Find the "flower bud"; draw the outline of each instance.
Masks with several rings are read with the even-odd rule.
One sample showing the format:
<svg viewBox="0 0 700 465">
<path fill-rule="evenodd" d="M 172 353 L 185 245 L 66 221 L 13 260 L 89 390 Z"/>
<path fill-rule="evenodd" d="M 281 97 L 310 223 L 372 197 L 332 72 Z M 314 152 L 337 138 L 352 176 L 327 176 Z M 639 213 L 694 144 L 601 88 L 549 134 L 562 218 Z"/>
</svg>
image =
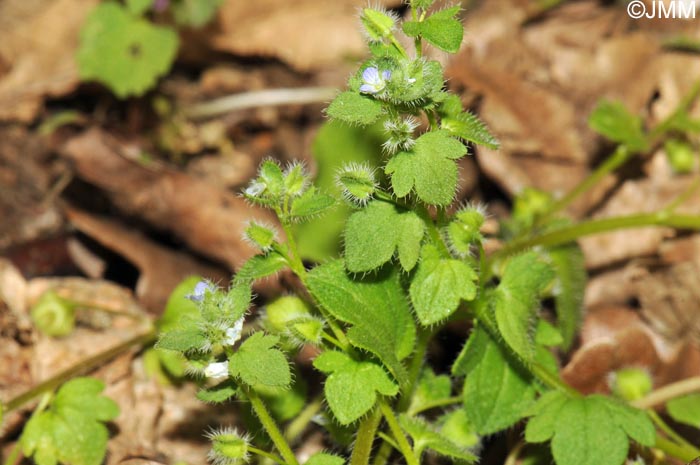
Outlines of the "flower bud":
<svg viewBox="0 0 700 465">
<path fill-rule="evenodd" d="M 309 181 L 303 165 L 300 163 L 293 163 L 285 170 L 284 177 L 284 183 L 286 194 L 292 197 L 301 195 L 305 191 Z"/>
<path fill-rule="evenodd" d="M 266 252 L 271 249 L 276 239 L 276 232 L 270 227 L 258 223 L 254 221 L 251 221 L 244 234 L 245 239 L 258 247 L 261 251 Z"/>
<path fill-rule="evenodd" d="M 652 390 L 653 384 L 649 375 L 645 370 L 638 368 L 625 368 L 612 374 L 611 382 L 611 386 L 613 393 L 625 400 L 632 401 L 640 399 Z"/>
<path fill-rule="evenodd" d="M 220 430 L 215 430 L 207 433 L 207 437 L 212 443 L 212 447 L 208 454 L 208 459 L 215 465 L 228 465 L 243 462 L 247 462 L 249 457 L 248 448 L 248 438 L 244 436 L 239 435 L 236 429 L 230 428 L 225 428 Z"/>
<path fill-rule="evenodd" d="M 46 291 L 31 310 L 31 317 L 33 322 L 40 331 L 50 336 L 57 337 L 65 336 L 71 333 L 75 325 L 75 314 L 74 307 L 62 299 L 54 291 Z"/>
<path fill-rule="evenodd" d="M 368 37 L 372 41 L 378 41 L 390 36 L 395 27 L 397 19 L 395 16 L 387 12 L 371 8 L 363 8 L 360 18 Z"/>
<path fill-rule="evenodd" d="M 679 140 L 669 140 L 665 143 L 664 148 L 670 165 L 675 173 L 682 174 L 686 174 L 692 172 L 696 164 L 696 156 L 691 146 L 686 142 Z"/>
<path fill-rule="evenodd" d="M 362 164 L 350 163 L 343 166 L 338 172 L 336 176 L 336 181 L 342 190 L 343 197 L 348 201 L 362 205 L 366 204 L 372 197 L 376 189 L 377 185 L 374 174 L 374 170 L 367 164 Z"/>
<path fill-rule="evenodd" d="M 412 117 L 400 118 L 392 120 L 387 120 L 384 124 L 384 129 L 388 137 L 381 147 L 391 156 L 400 150 L 406 151 L 411 149 L 415 143 L 413 136 L 414 131 L 418 125 L 418 121 Z"/>
</svg>

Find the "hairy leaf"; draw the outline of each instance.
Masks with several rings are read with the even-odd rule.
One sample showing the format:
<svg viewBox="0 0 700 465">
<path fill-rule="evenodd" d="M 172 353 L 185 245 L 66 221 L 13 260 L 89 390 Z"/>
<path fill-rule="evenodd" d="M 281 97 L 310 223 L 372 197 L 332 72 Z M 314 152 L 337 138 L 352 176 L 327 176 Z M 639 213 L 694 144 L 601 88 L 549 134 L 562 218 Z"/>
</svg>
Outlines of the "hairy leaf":
<svg viewBox="0 0 700 465">
<path fill-rule="evenodd" d="M 355 92 L 347 91 L 337 96 L 331 103 L 327 110 L 327 114 L 332 118 L 349 124 L 362 125 L 368 125 L 377 121 L 381 116 L 383 112 L 381 103 L 373 98 L 365 96 Z"/>
<path fill-rule="evenodd" d="M 253 387 L 288 387 L 291 381 L 290 367 L 283 353 L 274 347 L 279 341 L 278 336 L 265 335 L 261 332 L 256 332 L 242 343 L 240 347 L 229 359 L 229 370 L 230 374 L 240 379 L 245 383 Z"/>
<path fill-rule="evenodd" d="M 398 152 L 386 165 L 385 172 L 391 175 L 391 181 L 394 192 L 398 197 L 404 197 L 414 188 L 419 198 L 428 204 L 441 205 L 447 205 L 452 202 L 456 187 L 457 179 L 457 168 L 453 160 L 462 157 L 467 151 L 466 147 L 459 141 L 451 137 L 447 131 L 441 130 L 427 133 L 418 138 L 412 151 L 408 152 Z"/>
<path fill-rule="evenodd" d="M 297 221 L 303 220 L 320 215 L 337 203 L 334 197 L 317 192 L 315 187 L 311 187 L 303 194 L 293 200 L 290 212 L 290 219 Z"/>
<path fill-rule="evenodd" d="M 437 401 L 449 398 L 451 395 L 451 381 L 449 376 L 445 375 L 436 375 L 429 367 L 425 367 L 422 372 L 412 397 L 409 412 L 417 412 Z"/>
<path fill-rule="evenodd" d="M 621 465 L 627 455 L 629 444 L 628 436 L 644 445 L 650 446 L 654 444 L 655 438 L 654 426 L 644 412 L 637 410 L 614 399 L 596 395 L 585 397 L 570 397 L 560 392 L 549 392 L 540 398 L 532 410 L 533 416 L 526 427 L 525 438 L 528 442 L 543 442 L 551 438 L 552 452 L 557 465 Z"/>
<path fill-rule="evenodd" d="M 531 377 L 499 346 L 483 328 L 477 326 L 473 331 L 467 343 L 460 354 L 452 370 L 454 375 L 466 375 L 463 391 L 464 408 L 468 418 L 478 433 L 483 435 L 495 433 L 511 426 L 521 419 L 535 399 L 535 389 Z"/>
<path fill-rule="evenodd" d="M 427 326 L 443 320 L 450 316 L 458 307 L 461 300 L 473 300 L 476 295 L 476 287 L 475 282 L 478 277 L 475 271 L 466 263 L 460 260 L 441 258 L 433 246 L 425 246 L 423 256 L 416 273 L 411 283 L 409 292 L 418 318 L 423 325 Z"/>
<path fill-rule="evenodd" d="M 236 274 L 235 277 L 236 282 L 251 282 L 277 273 L 288 266 L 285 258 L 274 251 L 265 255 L 256 255 L 243 264 Z"/>
<path fill-rule="evenodd" d="M 307 281 L 311 293 L 322 306 L 337 319 L 352 325 L 347 334 L 352 344 L 377 356 L 402 386 L 407 380 L 406 370 L 399 361 L 412 353 L 415 336 L 415 324 L 396 270 L 384 270 L 376 276 L 369 276 L 362 279 L 353 279 L 346 273 L 343 261 L 335 260 L 315 268 L 308 274 Z"/>
<path fill-rule="evenodd" d="M 91 12 L 81 30 L 80 45 L 77 56 L 80 77 L 85 80 L 96 80 L 108 86 L 118 97 L 123 98 L 133 95 L 141 95 L 156 84 L 157 79 L 168 71 L 176 56 L 178 45 L 178 36 L 172 29 L 155 25 L 143 19 L 132 16 L 121 6 L 111 1 L 99 5 Z"/>
<path fill-rule="evenodd" d="M 428 42 L 444 51 L 451 53 L 455 53 L 459 50 L 464 34 L 463 27 L 459 20 L 454 17 L 459 13 L 460 6 L 444 9 L 429 16 L 424 21 L 406 21 L 403 25 L 403 29 L 406 34 L 412 37 L 422 36 Z"/>
<path fill-rule="evenodd" d="M 504 339 L 515 352 L 526 361 L 532 360 L 535 355 L 534 333 L 537 311 L 539 304 L 538 299 L 541 293 L 554 277 L 552 270 L 547 264 L 540 260 L 536 252 L 527 252 L 509 259 L 500 282 L 495 292 L 494 299 L 495 314 L 498 327 Z"/>
<path fill-rule="evenodd" d="M 400 263 L 405 271 L 409 271 L 414 267 L 417 261 L 421 243 L 425 230 L 425 226 L 422 220 L 414 212 L 401 209 L 389 203 L 381 201 L 372 201 L 364 209 L 353 214 L 347 222 L 345 233 L 345 257 L 348 270 L 352 272 L 363 272 L 372 270 L 382 265 L 391 259 L 397 249 Z"/>
<path fill-rule="evenodd" d="M 571 347 L 576 335 L 582 317 L 583 307 L 583 300 L 587 277 L 583 254 L 578 244 L 570 244 L 552 249 L 547 252 L 556 275 L 554 288 L 555 306 L 557 314 L 557 324 L 563 339 L 562 349 L 566 350 Z"/>
<path fill-rule="evenodd" d="M 380 366 L 371 362 L 363 362 L 354 360 L 344 353 L 337 351 L 329 351 L 321 354 L 314 361 L 314 365 L 318 370 L 329 374 L 324 387 L 324 391 L 329 407 L 340 423 L 345 425 L 354 422 L 370 410 L 374 405 L 377 399 L 377 393 L 389 396 L 398 394 L 398 387 Z"/>
<path fill-rule="evenodd" d="M 473 143 L 495 149 L 499 148 L 499 142 L 489 131 L 485 124 L 475 115 L 469 112 L 464 112 L 452 117 L 443 117 L 441 121 L 441 128 L 448 131 L 452 135 Z M 461 109 L 461 101 L 460 103 L 460 111 Z"/>
<path fill-rule="evenodd" d="M 231 379 L 226 379 L 226 380 L 212 387 L 200 389 L 197 393 L 196 396 L 200 401 L 213 404 L 220 403 L 224 403 L 238 394 L 238 387 L 233 383 Z"/>
</svg>

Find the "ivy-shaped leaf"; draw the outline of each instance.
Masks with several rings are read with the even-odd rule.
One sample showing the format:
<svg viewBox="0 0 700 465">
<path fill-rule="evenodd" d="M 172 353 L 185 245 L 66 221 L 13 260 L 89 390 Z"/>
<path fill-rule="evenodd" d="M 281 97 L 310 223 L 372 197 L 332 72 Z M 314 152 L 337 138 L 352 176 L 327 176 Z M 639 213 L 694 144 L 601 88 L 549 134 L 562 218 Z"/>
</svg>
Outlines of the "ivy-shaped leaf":
<svg viewBox="0 0 700 465">
<path fill-rule="evenodd" d="M 266 335 L 261 332 L 256 332 L 242 343 L 239 349 L 233 353 L 229 360 L 229 371 L 231 375 L 240 379 L 245 383 L 253 387 L 288 387 L 291 381 L 290 367 L 283 353 L 274 347 L 279 341 L 278 336 Z"/>
<path fill-rule="evenodd" d="M 418 138 L 412 151 L 408 152 L 398 152 L 386 165 L 385 172 L 391 175 L 391 181 L 394 192 L 398 197 L 406 197 L 414 187 L 419 198 L 426 203 L 436 205 L 448 205 L 452 202 L 456 188 L 458 171 L 454 160 L 459 158 L 466 154 L 467 148 L 459 141 L 451 137 L 447 131 L 439 130 L 427 133 Z"/>
<path fill-rule="evenodd" d="M 475 283 L 478 277 L 475 271 L 466 263 L 460 260 L 441 258 L 434 246 L 428 245 L 423 248 L 423 256 L 411 283 L 409 293 L 418 318 L 423 325 L 427 326 L 443 320 L 450 316 L 458 307 L 461 300 L 473 300 L 477 290 Z"/>
<path fill-rule="evenodd" d="M 552 391 L 542 396 L 532 409 L 533 416 L 528 422 L 525 433 L 525 441 L 537 443 L 551 439 L 552 452 L 557 465 L 621 465 L 627 456 L 629 445 L 629 437 L 646 446 L 652 446 L 655 441 L 655 428 L 644 412 L 633 408 L 614 399 L 596 395 L 585 397 L 569 397 L 564 393 Z"/>
<path fill-rule="evenodd" d="M 119 407 L 110 399 L 100 395 L 105 386 L 101 381 L 90 378 L 76 378 L 64 384 L 46 410 L 35 412 L 27 423 L 20 439 L 23 455 L 32 456 L 37 465 L 55 465 L 59 462 L 74 465 L 100 465 L 104 459 L 109 432 L 103 423 L 119 416 Z"/>
<path fill-rule="evenodd" d="M 370 97 L 362 95 L 356 92 L 347 91 L 340 94 L 334 99 L 326 110 L 328 115 L 332 118 L 353 125 L 368 125 L 377 121 L 381 116 L 383 112 L 382 106 L 380 102 Z"/>
<path fill-rule="evenodd" d="M 407 373 L 400 361 L 412 352 L 415 339 L 415 324 L 396 269 L 384 270 L 375 276 L 369 276 L 362 279 L 353 279 L 345 270 L 345 266 L 342 260 L 335 260 L 315 268 L 307 275 L 307 281 L 310 292 L 329 313 L 339 320 L 352 325 L 346 334 L 353 345 L 376 355 L 402 386 L 407 382 Z"/>
<path fill-rule="evenodd" d="M 498 327 L 504 339 L 513 350 L 526 361 L 531 361 L 535 355 L 534 333 L 539 296 L 554 277 L 551 267 L 540 259 L 536 252 L 526 252 L 510 259 L 506 266 L 501 280 L 495 292 L 494 299 L 495 314 Z"/>
<path fill-rule="evenodd" d="M 557 315 L 557 325 L 563 338 L 562 348 L 567 351 L 573 342 L 580 324 L 583 310 L 583 300 L 587 278 L 583 254 L 580 248 L 576 243 L 555 248 L 546 252 L 556 275 L 554 289 L 555 306 Z"/>
<path fill-rule="evenodd" d="M 410 271 L 416 264 L 426 226 L 416 213 L 401 209 L 387 202 L 379 201 L 372 201 L 364 209 L 353 214 L 347 222 L 345 233 L 345 257 L 348 270 L 352 272 L 361 272 L 370 271 L 382 265 L 391 259 L 397 249 L 400 264 L 405 271 Z"/>
<path fill-rule="evenodd" d="M 134 95 L 141 95 L 154 86 L 158 78 L 169 70 L 176 56 L 178 45 L 178 36 L 172 29 L 155 25 L 141 18 L 132 16 L 121 6 L 113 2 L 106 2 L 99 5 L 90 13 L 81 30 L 80 45 L 77 55 L 80 77 L 85 80 L 96 80 L 108 86 L 118 97 L 123 98 Z"/>
<path fill-rule="evenodd" d="M 649 142 L 642 128 L 642 122 L 641 118 L 632 114 L 619 102 L 613 102 L 602 100 L 595 108 L 589 118 L 589 124 L 592 129 L 609 139 L 620 144 L 625 144 L 632 152 L 639 152 L 647 150 Z"/>
<path fill-rule="evenodd" d="M 380 366 L 371 362 L 355 361 L 344 353 L 335 351 L 321 353 L 313 362 L 316 369 L 329 374 L 324 387 L 325 396 L 331 410 L 340 423 L 344 425 L 350 424 L 360 418 L 373 407 L 377 399 L 377 393 L 389 396 L 395 396 L 398 392 L 398 387 Z"/>
<path fill-rule="evenodd" d="M 399 418 L 400 426 L 413 438 L 413 446 L 416 452 L 419 457 L 425 449 L 429 449 L 439 454 L 460 462 L 473 463 L 477 458 L 467 448 L 459 446 L 445 437 L 431 425 L 419 417 L 409 417 L 408 415 L 402 414 Z"/>
<path fill-rule="evenodd" d="M 457 6 L 434 13 L 422 21 L 407 21 L 403 23 L 403 29 L 406 34 L 412 37 L 422 36 L 428 42 L 444 51 L 451 53 L 455 53 L 459 50 L 463 37 L 464 32 L 462 24 L 455 17 L 458 13 L 461 7 Z"/>
<path fill-rule="evenodd" d="M 466 375 L 463 390 L 464 409 L 469 420 L 480 435 L 492 434 L 512 426 L 524 416 L 528 407 L 533 403 L 535 396 L 535 388 L 530 377 L 483 328 L 477 325 L 452 368 L 453 375 Z"/>
</svg>

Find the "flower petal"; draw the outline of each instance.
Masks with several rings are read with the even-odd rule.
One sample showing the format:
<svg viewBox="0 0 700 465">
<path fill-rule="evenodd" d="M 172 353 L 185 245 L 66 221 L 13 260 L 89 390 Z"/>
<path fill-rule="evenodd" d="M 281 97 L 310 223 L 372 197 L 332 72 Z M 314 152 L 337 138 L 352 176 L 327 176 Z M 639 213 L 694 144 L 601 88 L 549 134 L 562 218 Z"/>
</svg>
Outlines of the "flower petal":
<svg viewBox="0 0 700 465">
<path fill-rule="evenodd" d="M 376 67 L 368 67 L 363 71 L 362 78 L 365 83 L 375 85 L 381 82 L 379 71 Z"/>
</svg>

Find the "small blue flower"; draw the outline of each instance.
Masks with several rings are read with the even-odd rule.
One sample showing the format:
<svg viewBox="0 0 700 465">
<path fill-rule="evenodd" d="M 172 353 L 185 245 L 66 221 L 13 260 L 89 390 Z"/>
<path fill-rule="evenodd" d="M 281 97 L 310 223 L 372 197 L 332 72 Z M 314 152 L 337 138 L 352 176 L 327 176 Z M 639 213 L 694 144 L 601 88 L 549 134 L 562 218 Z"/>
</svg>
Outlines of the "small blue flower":
<svg viewBox="0 0 700 465">
<path fill-rule="evenodd" d="M 360 93 L 376 94 L 382 91 L 386 86 L 387 81 L 391 78 L 391 71 L 387 70 L 380 72 L 377 67 L 367 67 L 362 74 L 362 79 L 364 83 L 360 87 Z"/>
<path fill-rule="evenodd" d="M 204 298 L 207 291 L 212 293 L 216 291 L 216 287 L 212 283 L 208 281 L 202 280 L 196 284 L 192 294 L 185 295 L 190 300 L 196 302 L 203 302 Z"/>
</svg>

